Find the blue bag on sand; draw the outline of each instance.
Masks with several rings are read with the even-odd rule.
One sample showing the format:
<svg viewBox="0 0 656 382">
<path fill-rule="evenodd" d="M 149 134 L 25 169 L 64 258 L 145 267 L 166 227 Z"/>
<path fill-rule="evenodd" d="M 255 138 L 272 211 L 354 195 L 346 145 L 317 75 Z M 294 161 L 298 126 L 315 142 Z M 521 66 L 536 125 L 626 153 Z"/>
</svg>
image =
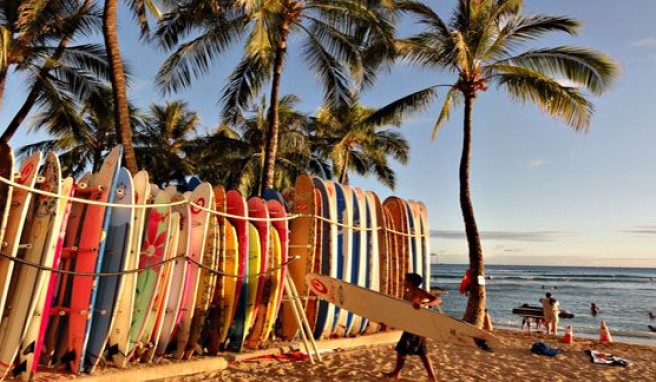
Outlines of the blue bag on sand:
<svg viewBox="0 0 656 382">
<path fill-rule="evenodd" d="M 552 357 L 558 355 L 562 350 L 554 348 L 547 344 L 543 342 L 535 342 L 532 344 L 531 351 L 534 353 L 538 354 Z"/>
</svg>

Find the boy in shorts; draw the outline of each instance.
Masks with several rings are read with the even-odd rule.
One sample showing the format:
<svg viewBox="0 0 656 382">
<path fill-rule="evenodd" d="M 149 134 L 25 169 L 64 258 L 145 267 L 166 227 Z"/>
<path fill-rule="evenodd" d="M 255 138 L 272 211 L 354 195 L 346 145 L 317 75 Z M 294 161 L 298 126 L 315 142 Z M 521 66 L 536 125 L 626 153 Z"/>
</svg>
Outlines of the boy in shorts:
<svg viewBox="0 0 656 382">
<path fill-rule="evenodd" d="M 387 377 L 397 379 L 401 377 L 401 371 L 408 355 L 418 355 L 427 371 L 429 380 L 433 381 L 437 381 L 432 364 L 427 354 L 426 342 L 426 338 L 404 331 L 400 339 L 395 348 L 397 354 L 396 365 L 393 371 L 383 374 Z M 424 290 L 420 288 L 422 282 L 422 278 L 419 274 L 413 273 L 409 273 L 405 275 L 404 288 L 405 292 L 403 298 L 413 304 L 414 309 L 419 309 L 422 307 L 436 306 L 440 303 L 440 299 Z"/>
</svg>

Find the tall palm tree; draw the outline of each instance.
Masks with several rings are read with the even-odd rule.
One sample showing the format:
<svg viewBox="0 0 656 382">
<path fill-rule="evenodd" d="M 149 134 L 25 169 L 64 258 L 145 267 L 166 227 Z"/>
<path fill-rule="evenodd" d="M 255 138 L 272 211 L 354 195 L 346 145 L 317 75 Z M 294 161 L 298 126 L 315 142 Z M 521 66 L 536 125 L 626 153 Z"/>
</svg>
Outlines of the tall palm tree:
<svg viewBox="0 0 656 382">
<path fill-rule="evenodd" d="M 414 1 L 398 1 L 397 5 L 400 12 L 406 12 L 416 17 L 423 30 L 409 38 L 398 40 L 396 47 L 401 57 L 426 69 L 444 69 L 458 75 L 455 83 L 449 84 L 442 108 L 433 129 L 433 140 L 441 125 L 447 121 L 453 106 L 464 104 L 464 138 L 459 171 L 460 191 L 460 202 L 469 250 L 469 262 L 472 275 L 472 286 L 463 320 L 482 326 L 485 304 L 485 288 L 477 282 L 484 273 L 484 258 L 470 194 L 469 175 L 472 139 L 472 110 L 477 95 L 492 85 L 504 90 L 512 100 L 534 103 L 545 113 L 564 122 L 576 131 L 587 131 L 594 108 L 587 95 L 600 95 L 607 90 L 617 75 L 617 65 L 604 54 L 588 48 L 565 46 L 526 50 L 526 45 L 551 32 L 563 32 L 574 36 L 580 28 L 580 22 L 566 16 L 522 15 L 523 0 L 459 0 L 448 24 L 428 6 Z M 398 100 L 387 107 L 402 110 L 408 106 L 426 105 L 432 100 L 439 85 L 434 85 Z"/>
<path fill-rule="evenodd" d="M 401 116 L 384 116 L 384 111 L 366 107 L 358 103 L 333 108 L 323 107 L 317 112 L 318 136 L 329 142 L 325 147 L 333 165 L 333 171 L 337 177 L 339 182 L 345 184 L 349 184 L 349 171 L 354 171 L 361 175 L 373 174 L 390 189 L 394 189 L 396 177 L 394 172 L 388 164 L 388 157 L 391 157 L 403 164 L 407 163 L 409 152 L 409 144 L 399 132 L 391 131 L 386 127 L 393 126 L 399 127 L 401 123 Z"/>
<path fill-rule="evenodd" d="M 193 169 L 187 154 L 198 149 L 194 142 L 194 136 L 200 123 L 200 118 L 196 112 L 189 110 L 187 103 L 183 101 L 172 101 L 162 105 L 153 104 L 150 108 L 150 112 L 144 116 L 143 127 L 138 130 L 135 137 L 137 158 L 144 168 L 148 171 L 151 178 L 155 183 L 161 186 L 175 179 L 180 184 L 184 184 L 186 176 L 193 173 Z"/>
<path fill-rule="evenodd" d="M 10 69 L 14 69 L 16 73 L 27 73 L 29 93 L 23 104 L 10 123 L 0 139 L 7 142 L 12 138 L 35 104 L 44 107 L 52 108 L 56 107 L 73 109 L 76 100 L 84 98 L 97 91 L 109 74 L 103 48 L 95 44 L 69 45 L 77 38 L 88 36 L 99 28 L 101 19 L 99 14 L 88 0 L 80 4 L 78 0 L 24 1 L 5 1 L 0 4 L 0 105 L 5 83 Z"/>
<path fill-rule="evenodd" d="M 105 42 L 107 56 L 109 60 L 115 118 L 117 122 L 116 126 L 120 141 L 123 145 L 126 168 L 134 175 L 138 170 L 135 151 L 132 140 L 132 128 L 130 124 L 130 117 L 127 93 L 127 84 L 124 65 L 122 60 L 117 30 L 117 13 L 119 0 L 105 0 L 103 19 L 103 35 Z M 159 18 L 160 12 L 153 0 L 128 0 L 128 4 L 135 14 L 141 28 L 142 37 L 146 37 L 149 32 L 148 20 L 146 10 L 148 9 Z"/>
<path fill-rule="evenodd" d="M 239 39 L 244 38 L 244 55 L 231 75 L 223 93 L 223 116 L 229 121 L 234 121 L 251 103 L 269 80 L 271 85 L 263 167 L 260 189 L 273 186 L 280 123 L 279 97 L 283 70 L 291 35 L 304 36 L 303 55 L 308 64 L 316 73 L 322 84 L 326 103 L 333 105 L 350 102 L 352 82 L 371 82 L 376 65 L 362 66 L 362 54 L 383 59 L 391 54 L 390 44 L 393 33 L 387 1 L 373 0 L 364 1 L 350 0 L 236 0 L 232 1 L 210 0 L 186 0 L 178 2 L 178 6 L 165 16 L 157 33 L 164 47 L 177 50 L 167 59 L 157 76 L 160 87 L 167 91 L 173 91 L 189 85 L 192 79 L 208 72 L 211 61 L 226 50 Z M 180 40 L 191 35 L 195 38 L 180 44 Z"/>
</svg>

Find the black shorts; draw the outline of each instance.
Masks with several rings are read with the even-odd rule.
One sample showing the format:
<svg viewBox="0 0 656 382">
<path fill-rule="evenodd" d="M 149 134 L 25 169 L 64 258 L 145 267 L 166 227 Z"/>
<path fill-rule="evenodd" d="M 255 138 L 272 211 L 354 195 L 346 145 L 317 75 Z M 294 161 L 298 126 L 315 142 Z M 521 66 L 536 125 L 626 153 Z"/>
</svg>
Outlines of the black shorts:
<svg viewBox="0 0 656 382">
<path fill-rule="evenodd" d="M 425 337 L 420 336 L 410 333 L 404 331 L 400 339 L 395 348 L 398 353 L 402 355 L 425 355 L 427 352 L 426 341 Z"/>
</svg>

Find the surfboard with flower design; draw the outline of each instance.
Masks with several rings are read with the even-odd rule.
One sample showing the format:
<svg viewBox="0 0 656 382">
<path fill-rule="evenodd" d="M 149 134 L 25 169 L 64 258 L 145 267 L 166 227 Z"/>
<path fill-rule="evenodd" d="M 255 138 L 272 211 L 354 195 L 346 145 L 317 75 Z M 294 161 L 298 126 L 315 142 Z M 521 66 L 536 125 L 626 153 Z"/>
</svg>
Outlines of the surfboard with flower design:
<svg viewBox="0 0 656 382">
<path fill-rule="evenodd" d="M 149 209 L 139 260 L 138 268 L 143 270 L 138 274 L 135 291 L 134 312 L 130 329 L 130 344 L 128 348 L 128 356 L 134 351 L 136 346 L 144 346 L 140 342 L 154 301 L 154 297 L 160 278 L 160 273 L 163 268 L 162 263 L 165 258 L 169 241 L 171 206 L 161 206 Z M 165 205 L 170 203 L 170 196 L 164 192 L 159 192 L 154 200 L 153 205 Z"/>
</svg>

